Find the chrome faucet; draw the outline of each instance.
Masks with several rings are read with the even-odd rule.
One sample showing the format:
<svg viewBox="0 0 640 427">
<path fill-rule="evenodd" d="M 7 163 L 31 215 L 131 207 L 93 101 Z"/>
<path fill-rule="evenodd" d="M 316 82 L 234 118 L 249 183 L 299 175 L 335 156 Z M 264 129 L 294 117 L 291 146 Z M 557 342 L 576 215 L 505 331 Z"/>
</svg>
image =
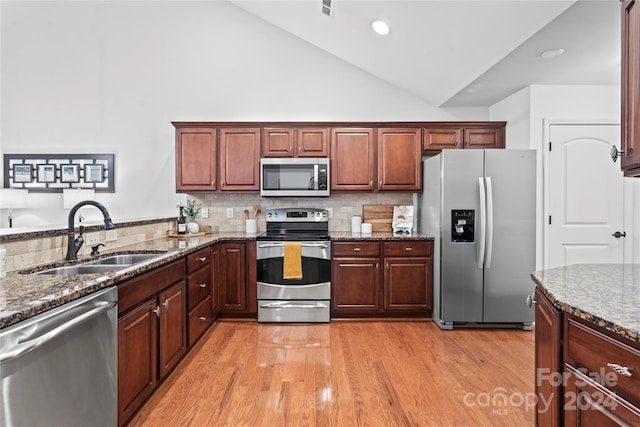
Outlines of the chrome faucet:
<svg viewBox="0 0 640 427">
<path fill-rule="evenodd" d="M 103 214 L 105 226 L 105 230 L 113 229 L 115 227 L 106 208 L 101 204 L 95 201 L 90 200 L 86 200 L 78 203 L 70 210 L 68 220 L 68 248 L 65 260 L 68 261 L 73 261 L 77 260 L 77 254 L 84 242 L 82 235 L 83 227 L 80 227 L 80 234 L 78 238 L 75 238 L 74 223 L 74 218 L 77 211 L 83 206 L 88 205 L 92 205 L 98 208 Z"/>
</svg>

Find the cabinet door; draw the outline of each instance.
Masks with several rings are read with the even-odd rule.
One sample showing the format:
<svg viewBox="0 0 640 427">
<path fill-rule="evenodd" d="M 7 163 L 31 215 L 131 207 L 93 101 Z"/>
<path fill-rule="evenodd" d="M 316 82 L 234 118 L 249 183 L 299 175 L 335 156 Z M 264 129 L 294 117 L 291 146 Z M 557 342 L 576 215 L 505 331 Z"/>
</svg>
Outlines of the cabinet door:
<svg viewBox="0 0 640 427">
<path fill-rule="evenodd" d="M 187 346 L 186 311 L 186 284 L 184 280 L 159 293 L 160 308 L 161 312 L 159 320 L 159 375 L 161 379 L 175 366 L 186 352 Z"/>
<path fill-rule="evenodd" d="M 295 155 L 294 150 L 294 133 L 292 128 L 264 128 L 262 131 L 261 149 L 262 153 L 262 157 L 292 157 Z"/>
<path fill-rule="evenodd" d="M 220 171 L 221 177 L 220 190 L 259 190 L 259 170 L 260 148 L 260 129 L 256 128 L 224 128 L 220 130 Z"/>
<path fill-rule="evenodd" d="M 217 150 L 216 145 L 216 129 L 208 128 L 178 128 L 176 131 L 176 190 L 205 190 L 210 191 L 216 189 Z"/>
<path fill-rule="evenodd" d="M 621 148 L 624 152 L 621 158 L 621 166 L 627 176 L 640 176 L 640 2 L 636 0 L 622 0 L 622 62 L 621 67 L 622 71 L 621 88 Z"/>
<path fill-rule="evenodd" d="M 420 140 L 421 130 L 416 128 L 382 128 L 377 131 L 378 157 L 378 190 L 395 190 L 410 191 L 421 190 L 421 153 Z"/>
<path fill-rule="evenodd" d="M 122 316 L 118 322 L 118 426 L 122 425 L 128 420 L 153 392 L 157 384 L 157 351 L 158 318 L 154 311 L 157 306 L 157 299 L 153 297 L 148 299 L 130 312 Z"/>
<path fill-rule="evenodd" d="M 423 311 L 431 309 L 431 288 L 430 284 L 431 270 L 431 259 L 424 257 L 413 257 L 399 258 L 401 257 L 385 258 L 384 289 L 385 298 L 384 309 L 390 311 Z"/>
<path fill-rule="evenodd" d="M 537 303 L 535 311 L 535 357 L 536 375 L 535 382 L 536 394 L 539 398 L 537 402 L 536 425 L 541 427 L 561 425 L 562 416 L 561 407 L 562 381 L 556 381 L 563 372 L 561 343 L 562 335 L 562 315 L 543 294 L 536 290 L 535 297 Z"/>
<path fill-rule="evenodd" d="M 463 132 L 463 147 L 473 149 L 501 148 L 505 148 L 504 133 L 504 128 L 465 128 Z"/>
<path fill-rule="evenodd" d="M 297 129 L 296 148 L 296 155 L 299 157 L 328 157 L 329 152 L 328 129 L 326 128 L 303 128 Z"/>
<path fill-rule="evenodd" d="M 215 244 L 211 250 L 211 284 L 213 314 L 215 318 L 220 313 L 222 300 L 221 295 L 223 288 L 223 279 L 221 267 L 221 250 L 220 248 L 221 244 Z"/>
<path fill-rule="evenodd" d="M 640 425 L 640 409 L 594 381 L 589 377 L 571 368 L 567 368 L 565 372 L 566 384 L 564 395 L 564 425 L 568 427 L 591 426 L 603 427 L 636 426 Z"/>
<path fill-rule="evenodd" d="M 334 258 L 332 265 L 332 308 L 334 312 L 372 312 L 379 311 L 380 307 L 380 279 L 379 258 Z"/>
<path fill-rule="evenodd" d="M 369 128 L 336 128 L 331 130 L 331 190 L 372 190 L 377 187 L 375 176 L 375 149 L 373 129 Z"/>
<path fill-rule="evenodd" d="M 461 128 L 424 128 L 423 146 L 422 149 L 426 151 L 438 150 L 439 151 L 443 149 L 457 149 L 462 148 L 463 133 Z"/>
<path fill-rule="evenodd" d="M 222 281 L 222 291 L 220 296 L 222 297 L 222 310 L 225 311 L 237 312 L 246 310 L 246 293 L 245 270 L 245 244 L 241 243 L 225 243 L 220 246 L 221 254 L 221 267 L 223 280 Z"/>
</svg>

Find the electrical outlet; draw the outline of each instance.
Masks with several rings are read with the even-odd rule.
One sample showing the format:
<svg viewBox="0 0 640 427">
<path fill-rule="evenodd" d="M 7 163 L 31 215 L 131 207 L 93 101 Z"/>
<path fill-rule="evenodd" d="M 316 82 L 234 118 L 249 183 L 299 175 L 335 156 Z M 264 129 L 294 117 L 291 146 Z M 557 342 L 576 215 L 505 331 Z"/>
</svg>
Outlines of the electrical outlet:
<svg viewBox="0 0 640 427">
<path fill-rule="evenodd" d="M 234 214 L 233 208 L 227 208 L 226 213 L 226 217 L 229 219 L 233 218 Z"/>
<path fill-rule="evenodd" d="M 208 208 L 202 208 L 201 211 L 201 218 L 203 219 L 207 219 L 209 217 L 209 213 Z"/>
<path fill-rule="evenodd" d="M 326 208 L 328 214 L 328 218 L 333 218 L 333 208 Z"/>
<path fill-rule="evenodd" d="M 88 245 L 94 245 L 98 243 L 99 243 L 99 233 L 97 232 L 93 233 L 87 233 L 85 236 L 85 244 Z"/>
<path fill-rule="evenodd" d="M 106 241 L 113 241 L 117 240 L 118 234 L 116 229 L 106 230 Z"/>
</svg>

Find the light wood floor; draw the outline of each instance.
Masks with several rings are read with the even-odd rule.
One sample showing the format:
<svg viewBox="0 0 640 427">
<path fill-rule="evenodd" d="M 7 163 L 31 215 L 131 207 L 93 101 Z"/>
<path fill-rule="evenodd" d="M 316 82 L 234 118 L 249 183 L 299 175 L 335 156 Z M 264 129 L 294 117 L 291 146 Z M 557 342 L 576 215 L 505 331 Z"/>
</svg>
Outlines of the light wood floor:
<svg viewBox="0 0 640 427">
<path fill-rule="evenodd" d="M 259 324 L 255 322 L 221 321 L 211 328 L 132 420 L 130 426 L 507 426 L 529 426 L 534 424 L 533 396 L 534 388 L 534 333 L 514 330 L 468 330 L 442 331 L 429 321 L 335 321 L 328 324 Z"/>
</svg>

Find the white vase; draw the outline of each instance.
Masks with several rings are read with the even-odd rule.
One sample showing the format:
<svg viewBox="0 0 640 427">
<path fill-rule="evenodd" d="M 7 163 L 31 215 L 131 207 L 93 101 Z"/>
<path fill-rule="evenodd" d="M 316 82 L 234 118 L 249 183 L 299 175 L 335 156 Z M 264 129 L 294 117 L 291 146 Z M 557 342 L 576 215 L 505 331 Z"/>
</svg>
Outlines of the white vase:
<svg viewBox="0 0 640 427">
<path fill-rule="evenodd" d="M 198 233 L 199 231 L 199 225 L 195 222 L 190 222 L 187 224 L 187 228 L 189 233 Z"/>
</svg>

